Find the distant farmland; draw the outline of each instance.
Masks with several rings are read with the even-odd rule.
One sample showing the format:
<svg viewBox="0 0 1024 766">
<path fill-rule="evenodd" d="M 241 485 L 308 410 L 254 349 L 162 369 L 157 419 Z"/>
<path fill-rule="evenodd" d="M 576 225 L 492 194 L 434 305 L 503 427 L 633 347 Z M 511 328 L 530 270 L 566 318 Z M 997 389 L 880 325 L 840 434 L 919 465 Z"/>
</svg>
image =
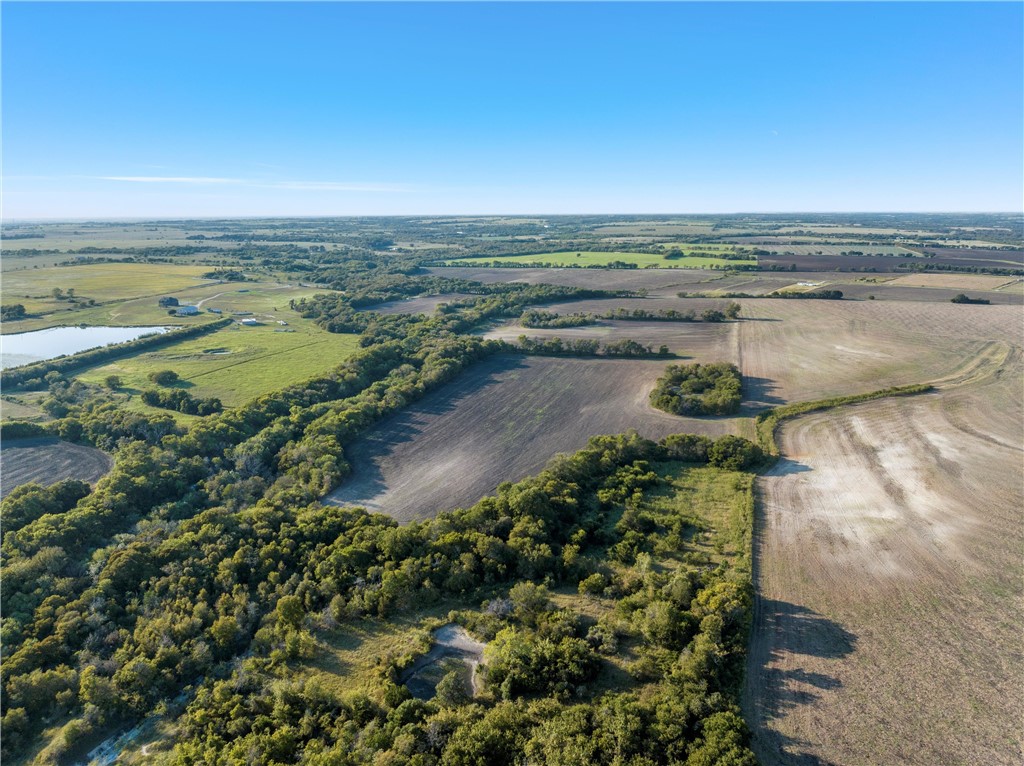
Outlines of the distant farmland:
<svg viewBox="0 0 1024 766">
<path fill-rule="evenodd" d="M 716 436 L 741 431 L 748 420 L 733 418 L 688 419 L 657 411 L 648 404 L 648 394 L 667 363 L 653 360 L 597 360 L 537 357 L 501 357 L 478 364 L 452 383 L 379 425 L 346 453 L 353 467 L 352 476 L 324 500 L 335 505 L 360 505 L 405 521 L 429 517 L 440 511 L 469 506 L 507 480 L 514 481 L 539 470 L 554 454 L 581 449 L 591 435 L 619 433 L 632 428 L 653 439 L 680 432 L 698 432 Z"/>
<path fill-rule="evenodd" d="M 65 293 L 71 289 L 77 298 L 94 300 L 100 303 L 151 295 L 169 294 L 173 291 L 208 283 L 200 277 L 210 267 L 157 264 L 105 263 L 10 272 L 4 275 L 2 295 L 4 304 L 20 303 L 31 313 L 45 313 L 66 309 L 70 304 L 52 297 L 55 288 Z"/>
<path fill-rule="evenodd" d="M 469 258 L 447 261 L 447 265 L 456 266 L 491 266 L 495 263 L 521 265 L 549 265 L 555 267 L 584 267 L 605 266 L 617 262 L 635 264 L 639 267 L 650 267 L 676 269 L 740 266 L 752 266 L 757 264 L 756 259 L 736 260 L 712 257 L 703 250 L 683 257 L 670 259 L 666 254 L 656 253 L 572 251 L 488 258 Z M 722 247 L 724 251 L 729 252 L 728 247 Z"/>
</svg>

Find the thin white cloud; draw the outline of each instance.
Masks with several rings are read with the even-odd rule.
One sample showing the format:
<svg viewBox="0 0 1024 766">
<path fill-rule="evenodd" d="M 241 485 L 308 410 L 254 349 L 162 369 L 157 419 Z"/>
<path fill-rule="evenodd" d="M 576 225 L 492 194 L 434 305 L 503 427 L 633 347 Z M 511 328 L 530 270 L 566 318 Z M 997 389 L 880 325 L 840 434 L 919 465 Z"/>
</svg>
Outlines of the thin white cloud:
<svg viewBox="0 0 1024 766">
<path fill-rule="evenodd" d="M 246 187 L 300 191 L 366 192 L 383 193 L 393 193 L 408 192 L 413 190 L 408 184 L 364 182 L 312 181 L 286 180 L 264 180 L 212 177 L 142 176 L 100 176 L 97 180 L 134 183 L 208 185 L 233 185 Z"/>
<path fill-rule="evenodd" d="M 400 184 L 345 182 L 293 181 L 278 181 L 259 185 L 271 188 L 278 188 L 292 190 L 325 191 L 375 192 L 401 192 L 412 191 L 408 185 Z"/>
<path fill-rule="evenodd" d="M 240 179 L 208 177 L 180 177 L 158 176 L 102 176 L 97 180 L 138 183 L 171 183 L 194 184 L 241 184 L 246 182 Z"/>
</svg>

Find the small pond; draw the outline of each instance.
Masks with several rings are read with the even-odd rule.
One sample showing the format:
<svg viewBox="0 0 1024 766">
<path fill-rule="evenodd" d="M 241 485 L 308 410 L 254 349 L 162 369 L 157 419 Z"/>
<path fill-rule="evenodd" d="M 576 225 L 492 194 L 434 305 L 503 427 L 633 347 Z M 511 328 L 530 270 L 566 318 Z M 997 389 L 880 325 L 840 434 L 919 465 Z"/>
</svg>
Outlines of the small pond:
<svg viewBox="0 0 1024 766">
<path fill-rule="evenodd" d="M 134 340 L 147 335 L 167 332 L 167 327 L 120 327 L 91 326 L 87 327 L 59 327 L 29 332 L 0 336 L 0 369 L 15 367 L 64 355 L 73 354 L 93 348 Z"/>
</svg>

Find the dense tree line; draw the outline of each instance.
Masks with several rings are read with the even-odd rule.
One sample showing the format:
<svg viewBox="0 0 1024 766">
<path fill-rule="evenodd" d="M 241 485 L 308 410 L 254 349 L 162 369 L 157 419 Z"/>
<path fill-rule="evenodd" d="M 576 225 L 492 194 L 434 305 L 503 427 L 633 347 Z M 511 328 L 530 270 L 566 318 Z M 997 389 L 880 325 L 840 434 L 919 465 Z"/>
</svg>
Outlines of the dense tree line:
<svg viewBox="0 0 1024 766">
<path fill-rule="evenodd" d="M 663 376 L 659 378 L 649 398 L 653 406 L 680 415 L 724 415 L 738 412 L 742 396 L 741 376 L 736 366 L 728 363 L 698 364 L 687 365 L 670 365 Z"/>
<path fill-rule="evenodd" d="M 506 350 L 513 352 L 552 356 L 601 356 L 623 358 L 648 358 L 653 357 L 664 358 L 672 355 L 667 346 L 663 345 L 656 351 L 649 345 L 644 345 L 631 339 L 624 339 L 603 344 L 596 340 L 581 338 L 572 339 L 550 338 L 531 338 L 525 335 L 519 335 L 518 344 L 506 344 Z"/>
<path fill-rule="evenodd" d="M 597 320 L 592 314 L 588 313 L 559 314 L 552 312 L 535 309 L 528 309 L 519 317 L 519 322 L 522 326 L 530 328 L 562 328 L 593 325 Z"/>
</svg>

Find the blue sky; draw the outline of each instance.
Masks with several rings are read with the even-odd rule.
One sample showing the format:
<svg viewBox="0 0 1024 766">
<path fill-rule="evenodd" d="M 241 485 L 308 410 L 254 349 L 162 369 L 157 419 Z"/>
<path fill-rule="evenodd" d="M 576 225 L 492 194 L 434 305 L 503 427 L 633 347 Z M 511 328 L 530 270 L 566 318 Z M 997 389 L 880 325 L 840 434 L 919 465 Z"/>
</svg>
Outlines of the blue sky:
<svg viewBox="0 0 1024 766">
<path fill-rule="evenodd" d="M 1017 3 L 427 4 L 288 3 L 72 4 L 6 2 L 2 8 L 3 218 L 287 215 L 800 211 L 1021 211 L 1024 182 L 1024 5 Z"/>
</svg>

